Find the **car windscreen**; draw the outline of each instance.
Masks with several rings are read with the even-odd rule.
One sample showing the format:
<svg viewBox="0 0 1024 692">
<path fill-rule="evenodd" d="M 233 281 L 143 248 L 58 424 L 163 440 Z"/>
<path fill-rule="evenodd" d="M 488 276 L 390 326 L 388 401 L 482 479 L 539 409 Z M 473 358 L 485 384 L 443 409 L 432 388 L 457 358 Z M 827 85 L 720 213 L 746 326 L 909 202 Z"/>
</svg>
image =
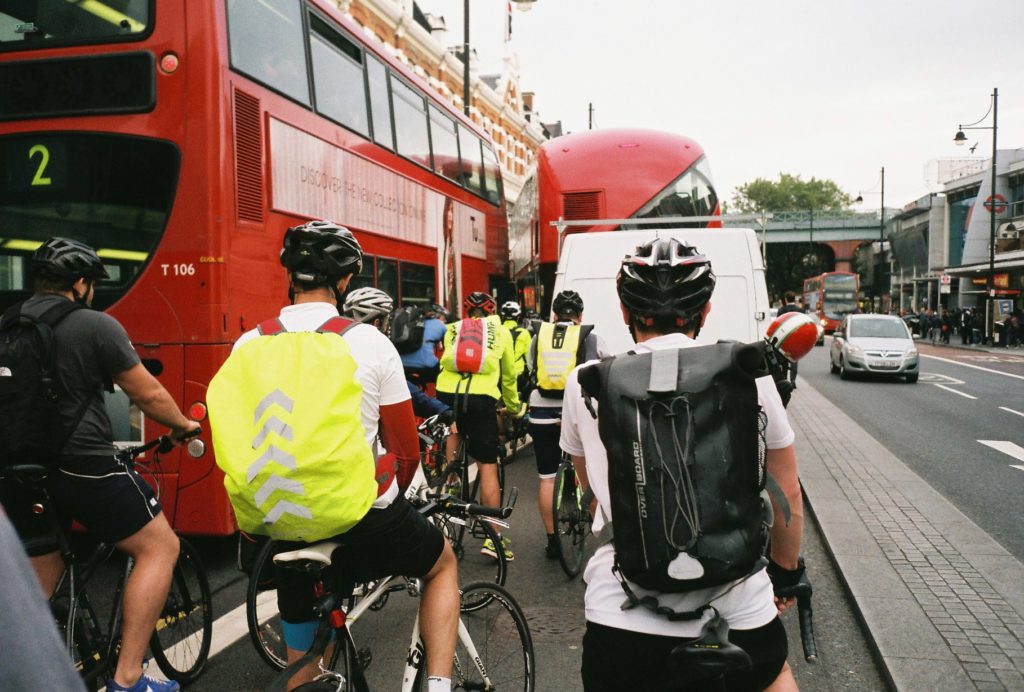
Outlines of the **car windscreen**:
<svg viewBox="0 0 1024 692">
<path fill-rule="evenodd" d="M 851 320 L 848 331 L 848 337 L 873 338 L 910 338 L 904 325 L 895 320 L 883 319 L 863 319 L 861 320 Z"/>
</svg>

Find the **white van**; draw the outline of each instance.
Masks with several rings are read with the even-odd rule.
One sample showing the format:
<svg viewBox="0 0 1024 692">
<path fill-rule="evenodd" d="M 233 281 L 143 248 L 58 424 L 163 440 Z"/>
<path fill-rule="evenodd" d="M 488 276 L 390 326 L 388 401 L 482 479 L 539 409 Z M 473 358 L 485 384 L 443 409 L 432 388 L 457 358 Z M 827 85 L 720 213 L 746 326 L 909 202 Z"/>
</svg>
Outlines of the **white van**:
<svg viewBox="0 0 1024 692">
<path fill-rule="evenodd" d="M 554 285 L 555 296 L 560 291 L 569 289 L 577 291 L 584 301 L 584 323 L 594 324 L 595 332 L 603 337 L 611 353 L 622 353 L 633 347 L 634 343 L 623 320 L 615 285 L 615 279 L 623 257 L 640 245 L 657 237 L 674 237 L 691 244 L 710 259 L 717 281 L 711 300 L 712 306 L 708 319 L 698 338 L 700 343 L 711 343 L 723 339 L 752 342 L 762 338 L 768 326 L 769 301 L 767 292 L 764 265 L 753 229 L 716 228 L 712 229 L 665 229 L 568 234 L 563 243 Z"/>
</svg>

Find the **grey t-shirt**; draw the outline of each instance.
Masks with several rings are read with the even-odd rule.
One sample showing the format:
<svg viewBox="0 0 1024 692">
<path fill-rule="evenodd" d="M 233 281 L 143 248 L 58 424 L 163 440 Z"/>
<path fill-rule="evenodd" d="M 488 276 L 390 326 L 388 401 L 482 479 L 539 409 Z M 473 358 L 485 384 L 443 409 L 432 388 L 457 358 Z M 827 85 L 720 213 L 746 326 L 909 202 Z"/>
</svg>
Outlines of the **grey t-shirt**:
<svg viewBox="0 0 1024 692">
<path fill-rule="evenodd" d="M 139 363 L 139 359 L 124 328 L 113 318 L 105 313 L 89 309 L 80 309 L 69 314 L 57 325 L 55 355 L 60 384 L 60 410 L 64 426 L 70 426 L 87 400 L 88 405 L 79 423 L 69 437 L 62 451 L 63 455 L 106 455 L 114 452 L 112 427 L 103 401 L 103 388 L 110 379 Z M 27 300 L 21 310 L 37 317 L 66 297 L 54 294 L 37 294 Z"/>
</svg>

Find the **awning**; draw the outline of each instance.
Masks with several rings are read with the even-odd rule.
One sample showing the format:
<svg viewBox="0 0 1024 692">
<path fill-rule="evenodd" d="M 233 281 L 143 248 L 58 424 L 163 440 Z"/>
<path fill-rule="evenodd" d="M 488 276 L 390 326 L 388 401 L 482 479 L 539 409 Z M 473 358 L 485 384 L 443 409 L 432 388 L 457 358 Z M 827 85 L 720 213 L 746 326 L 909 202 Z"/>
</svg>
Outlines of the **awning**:
<svg viewBox="0 0 1024 692">
<path fill-rule="evenodd" d="M 1015 251 L 997 255 L 993 264 L 995 272 L 1024 268 L 1024 251 Z M 976 263 L 945 268 L 944 273 L 955 276 L 987 275 L 989 270 L 989 262 L 986 261 L 981 263 Z"/>
</svg>

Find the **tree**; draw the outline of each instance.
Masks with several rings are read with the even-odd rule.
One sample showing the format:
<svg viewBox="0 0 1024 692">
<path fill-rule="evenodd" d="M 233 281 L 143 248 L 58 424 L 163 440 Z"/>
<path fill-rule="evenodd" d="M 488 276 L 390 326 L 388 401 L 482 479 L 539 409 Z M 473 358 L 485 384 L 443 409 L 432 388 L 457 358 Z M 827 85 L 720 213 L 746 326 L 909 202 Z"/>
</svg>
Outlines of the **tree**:
<svg viewBox="0 0 1024 692">
<path fill-rule="evenodd" d="M 814 178 L 805 181 L 798 175 L 780 173 L 778 181 L 759 178 L 740 186 L 735 190 L 733 204 L 736 210 L 742 213 L 835 210 L 847 207 L 851 202 L 851 197 L 840 189 L 834 181 Z M 766 279 L 770 295 L 780 295 L 789 289 L 801 294 L 804 278 L 834 269 L 834 255 L 826 245 L 799 243 L 769 244 L 766 253 Z"/>
<path fill-rule="evenodd" d="M 834 181 L 814 178 L 804 181 L 800 176 L 780 173 L 778 181 L 759 178 L 739 186 L 735 189 L 733 204 L 736 210 L 742 213 L 754 213 L 764 211 L 836 210 L 849 206 L 851 199 L 850 195 L 842 191 Z"/>
</svg>

